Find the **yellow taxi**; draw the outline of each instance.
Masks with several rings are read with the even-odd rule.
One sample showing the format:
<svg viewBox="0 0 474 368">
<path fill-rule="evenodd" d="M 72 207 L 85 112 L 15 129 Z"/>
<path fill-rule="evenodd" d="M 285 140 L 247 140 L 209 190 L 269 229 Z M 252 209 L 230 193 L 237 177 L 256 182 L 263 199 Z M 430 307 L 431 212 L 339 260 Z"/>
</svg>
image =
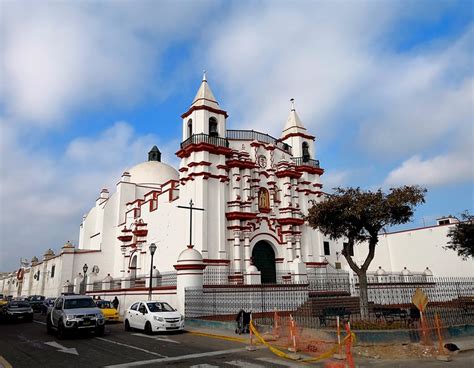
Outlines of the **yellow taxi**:
<svg viewBox="0 0 474 368">
<path fill-rule="evenodd" d="M 96 303 L 103 315 L 107 322 L 108 321 L 119 321 L 119 314 L 117 310 L 118 309 L 115 309 L 110 301 L 98 300 Z"/>
</svg>

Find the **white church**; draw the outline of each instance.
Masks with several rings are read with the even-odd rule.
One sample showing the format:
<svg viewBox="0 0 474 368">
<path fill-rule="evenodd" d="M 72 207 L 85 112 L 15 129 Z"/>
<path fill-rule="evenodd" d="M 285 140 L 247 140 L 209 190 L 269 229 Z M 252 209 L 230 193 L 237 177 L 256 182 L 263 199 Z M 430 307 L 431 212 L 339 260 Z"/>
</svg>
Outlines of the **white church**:
<svg viewBox="0 0 474 368">
<path fill-rule="evenodd" d="M 340 254 L 343 243 L 328 239 L 308 226 L 303 217 L 311 206 L 325 199 L 321 178 L 324 172 L 316 155 L 315 136 L 306 130 L 296 111 L 293 103 L 279 138 L 251 130 L 232 130 L 227 127 L 227 112 L 220 106 L 204 76 L 196 95 L 187 111 L 182 114 L 182 142 L 176 153 L 180 160 L 179 169 L 161 162 L 161 153 L 156 146 L 151 149 L 147 160 L 123 172 L 114 190 L 101 189 L 93 208 L 82 218 L 77 247 L 68 241 L 57 253 L 50 249 L 39 259 L 35 257 L 14 272 L 0 274 L 0 293 L 7 295 L 35 295 L 56 296 L 65 291 L 83 292 L 105 296 L 141 298 L 148 292 L 150 270 L 153 276 L 153 295 L 179 304 L 179 287 L 176 278 L 189 279 L 182 285 L 192 285 L 195 277 L 211 282 L 235 284 L 298 282 L 307 273 L 349 273 L 350 269 Z M 441 276 L 474 276 L 473 260 L 462 261 L 455 252 L 443 250 L 447 242 L 446 232 L 458 221 L 450 216 L 433 226 L 381 235 L 375 258 L 371 265 L 371 272 L 392 274 L 407 273 Z M 361 261 L 366 257 L 362 247 L 355 250 L 354 260 Z"/>
</svg>

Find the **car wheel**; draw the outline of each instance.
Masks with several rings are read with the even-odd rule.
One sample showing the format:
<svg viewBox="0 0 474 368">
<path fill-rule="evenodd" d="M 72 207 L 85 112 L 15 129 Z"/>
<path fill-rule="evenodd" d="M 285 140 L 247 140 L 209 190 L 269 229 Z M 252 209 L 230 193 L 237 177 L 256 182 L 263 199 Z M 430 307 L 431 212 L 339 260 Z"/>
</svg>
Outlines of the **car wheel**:
<svg viewBox="0 0 474 368">
<path fill-rule="evenodd" d="M 148 320 L 145 325 L 145 329 L 144 330 L 147 335 L 151 335 L 152 333 L 152 327 L 150 322 Z"/>
<path fill-rule="evenodd" d="M 49 316 L 51 315 L 47 316 L 46 323 L 47 332 L 48 334 L 52 334 L 53 330 L 51 320 L 51 316 Z"/>
<path fill-rule="evenodd" d="M 125 332 L 126 331 L 131 331 L 131 328 L 128 320 L 125 320 L 124 325 Z"/>
<path fill-rule="evenodd" d="M 58 326 L 57 337 L 62 340 L 63 339 L 66 337 L 66 333 L 65 328 L 62 321 L 59 321 Z"/>
<path fill-rule="evenodd" d="M 100 337 L 104 336 L 105 328 L 105 326 L 103 325 L 101 326 L 97 326 L 95 331 L 95 335 L 98 337 Z"/>
</svg>

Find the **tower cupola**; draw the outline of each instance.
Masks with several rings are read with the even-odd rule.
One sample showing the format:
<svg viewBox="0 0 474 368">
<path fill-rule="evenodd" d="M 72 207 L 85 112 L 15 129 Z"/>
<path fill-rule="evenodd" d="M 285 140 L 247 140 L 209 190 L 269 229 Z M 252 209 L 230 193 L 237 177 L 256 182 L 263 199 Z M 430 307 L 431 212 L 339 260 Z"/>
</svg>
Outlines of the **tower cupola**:
<svg viewBox="0 0 474 368">
<path fill-rule="evenodd" d="M 210 141 L 205 137 L 216 137 L 225 138 L 226 134 L 226 119 L 228 115 L 226 111 L 222 110 L 208 83 L 206 73 L 204 72 L 200 86 L 187 112 L 182 115 L 183 123 L 183 142 L 194 136 L 193 140 L 194 144 L 203 141 Z"/>
</svg>

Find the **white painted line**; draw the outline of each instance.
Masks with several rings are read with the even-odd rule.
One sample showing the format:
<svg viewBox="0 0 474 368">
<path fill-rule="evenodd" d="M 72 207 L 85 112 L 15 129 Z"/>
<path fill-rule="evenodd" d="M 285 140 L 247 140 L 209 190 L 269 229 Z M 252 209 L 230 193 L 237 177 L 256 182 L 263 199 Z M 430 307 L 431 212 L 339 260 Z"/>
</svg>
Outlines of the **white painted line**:
<svg viewBox="0 0 474 368">
<path fill-rule="evenodd" d="M 96 339 L 114 344 L 121 346 L 123 346 L 140 351 L 153 355 L 164 358 L 168 357 L 167 356 L 154 352 L 144 349 L 134 346 L 122 343 L 107 339 L 98 337 L 96 337 Z"/>
<path fill-rule="evenodd" d="M 231 361 L 225 362 L 225 364 L 239 367 L 252 368 L 265 368 L 263 365 L 251 363 L 246 361 L 237 360 L 235 361 Z"/>
<path fill-rule="evenodd" d="M 159 359 L 146 360 L 114 365 L 107 366 L 103 368 L 124 368 L 140 366 L 147 365 L 155 363 L 163 363 L 191 359 L 221 355 L 230 354 L 242 352 L 246 350 L 241 348 L 239 349 L 235 349 L 216 351 L 204 353 L 200 353 L 185 355 L 174 357 L 170 357 Z"/>
<path fill-rule="evenodd" d="M 46 325 L 46 323 L 41 321 L 33 320 L 33 322 L 39 324 Z"/>
<path fill-rule="evenodd" d="M 263 358 L 255 358 L 258 360 L 274 364 L 282 366 L 284 366 L 292 368 L 301 368 L 302 364 L 294 363 L 281 359 L 273 358 L 269 358 L 265 357 Z"/>
<path fill-rule="evenodd" d="M 49 341 L 51 342 L 45 342 L 43 343 L 54 348 L 58 349 L 57 351 L 59 352 L 66 353 L 74 355 L 79 355 L 76 349 L 77 348 L 68 348 L 54 341 Z"/>
<path fill-rule="evenodd" d="M 132 335 L 143 337 L 155 340 L 167 342 L 171 343 L 180 344 L 180 342 L 173 340 L 168 337 L 164 336 L 164 337 L 148 335 L 143 334 L 139 333 L 132 333 Z"/>
</svg>

